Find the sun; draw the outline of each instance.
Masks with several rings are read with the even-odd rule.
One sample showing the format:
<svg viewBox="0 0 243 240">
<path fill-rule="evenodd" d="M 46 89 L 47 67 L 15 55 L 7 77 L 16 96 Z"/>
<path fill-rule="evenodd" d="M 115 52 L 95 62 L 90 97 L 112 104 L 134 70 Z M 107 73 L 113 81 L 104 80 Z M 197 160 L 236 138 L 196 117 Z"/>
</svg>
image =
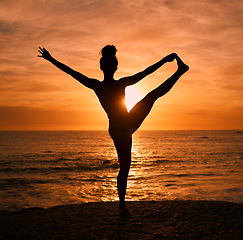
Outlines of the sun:
<svg viewBox="0 0 243 240">
<path fill-rule="evenodd" d="M 137 88 L 133 86 L 130 86 L 125 89 L 125 104 L 128 111 L 130 111 L 135 104 L 140 100 L 141 100 L 143 96 L 142 95 Z"/>
</svg>

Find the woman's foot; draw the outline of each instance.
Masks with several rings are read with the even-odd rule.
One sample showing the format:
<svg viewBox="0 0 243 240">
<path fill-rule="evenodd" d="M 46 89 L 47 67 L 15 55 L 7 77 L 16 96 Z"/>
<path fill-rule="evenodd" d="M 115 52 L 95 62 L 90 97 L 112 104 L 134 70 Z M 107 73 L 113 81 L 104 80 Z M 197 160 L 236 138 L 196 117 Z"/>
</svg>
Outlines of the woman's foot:
<svg viewBox="0 0 243 240">
<path fill-rule="evenodd" d="M 128 209 L 120 209 L 119 214 L 122 215 L 131 216 L 131 214 Z"/>
<path fill-rule="evenodd" d="M 131 215 L 131 214 L 127 208 L 126 209 L 125 202 L 124 204 L 120 204 L 119 208 L 120 206 L 120 212 L 119 210 L 120 215 Z"/>
<path fill-rule="evenodd" d="M 184 73 L 188 71 L 189 70 L 189 66 L 187 65 L 177 56 L 176 58 L 178 67 L 178 70 Z"/>
</svg>

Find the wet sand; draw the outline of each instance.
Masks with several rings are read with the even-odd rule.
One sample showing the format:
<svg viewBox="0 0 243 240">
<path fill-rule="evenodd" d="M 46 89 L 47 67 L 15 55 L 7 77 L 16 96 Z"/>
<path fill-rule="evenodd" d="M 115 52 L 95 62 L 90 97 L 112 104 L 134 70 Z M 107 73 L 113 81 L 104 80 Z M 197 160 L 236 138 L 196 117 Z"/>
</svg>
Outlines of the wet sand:
<svg viewBox="0 0 243 240">
<path fill-rule="evenodd" d="M 46 209 L 38 208 L 24 209 L 16 212 L 0 211 L 0 239 L 46 239 L 101 239 L 105 240 L 112 239 L 195 239 L 234 239 L 232 240 L 242 239 L 243 231 L 242 204 L 225 202 L 211 201 L 141 201 L 137 202 L 128 202 L 128 207 L 131 212 L 132 216 L 118 216 L 118 202 L 107 202 L 91 203 L 76 205 L 67 205 L 57 206 Z"/>
</svg>

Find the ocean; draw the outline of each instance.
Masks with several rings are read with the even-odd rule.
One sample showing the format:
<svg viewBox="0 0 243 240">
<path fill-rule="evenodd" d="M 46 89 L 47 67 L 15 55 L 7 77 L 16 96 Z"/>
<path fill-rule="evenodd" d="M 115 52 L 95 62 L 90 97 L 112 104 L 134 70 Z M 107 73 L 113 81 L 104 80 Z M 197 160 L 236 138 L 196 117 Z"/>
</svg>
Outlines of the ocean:
<svg viewBox="0 0 243 240">
<path fill-rule="evenodd" d="M 102 201 L 117 201 L 116 177 L 119 169 L 119 165 L 113 143 L 106 131 L 0 131 L 0 210 L 17 210 L 25 208 L 38 207 L 46 208 L 57 205 L 73 204 Z M 131 201 L 192 200 L 216 200 L 243 203 L 243 133 L 232 130 L 185 131 L 138 131 L 133 135 L 132 162 L 128 180 L 126 199 Z"/>
</svg>

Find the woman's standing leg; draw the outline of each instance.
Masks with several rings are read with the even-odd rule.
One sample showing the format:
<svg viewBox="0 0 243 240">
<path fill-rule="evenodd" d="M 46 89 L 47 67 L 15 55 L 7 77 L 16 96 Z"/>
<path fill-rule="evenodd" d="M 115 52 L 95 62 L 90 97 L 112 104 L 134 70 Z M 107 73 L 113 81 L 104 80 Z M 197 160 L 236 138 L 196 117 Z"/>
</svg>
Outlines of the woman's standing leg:
<svg viewBox="0 0 243 240">
<path fill-rule="evenodd" d="M 118 174 L 117 181 L 118 192 L 120 203 L 119 208 L 120 206 L 120 214 L 126 214 L 126 215 L 130 214 L 126 207 L 125 201 L 125 197 L 127 184 L 127 180 L 130 167 L 131 163 L 131 154 L 132 140 L 132 136 L 128 134 L 128 135 L 120 137 L 113 139 L 114 143 L 117 153 L 119 161 L 120 169 Z"/>
<path fill-rule="evenodd" d="M 143 99 L 136 104 L 129 113 L 133 121 L 133 124 L 132 129 L 134 133 L 139 127 L 142 123 L 152 108 L 153 105 L 156 100 L 160 97 L 166 94 L 174 85 L 185 72 L 189 70 L 189 67 L 185 64 L 183 63 L 181 59 L 177 56 L 176 58 L 178 66 L 178 70 L 169 78 L 159 86 L 146 95 Z"/>
</svg>

